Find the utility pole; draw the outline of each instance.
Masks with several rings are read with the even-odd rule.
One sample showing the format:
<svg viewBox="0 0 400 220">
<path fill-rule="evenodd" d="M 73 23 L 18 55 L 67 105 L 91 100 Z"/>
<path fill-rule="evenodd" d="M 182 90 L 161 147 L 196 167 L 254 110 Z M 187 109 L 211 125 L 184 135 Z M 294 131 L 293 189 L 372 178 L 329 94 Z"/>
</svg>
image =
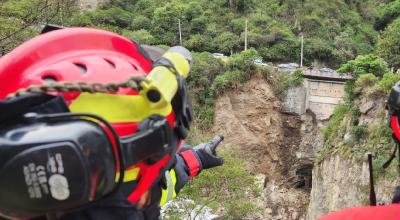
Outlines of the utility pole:
<svg viewBox="0 0 400 220">
<path fill-rule="evenodd" d="M 304 67 L 303 66 L 304 46 L 304 37 L 301 26 L 301 24 L 296 18 L 296 26 L 298 26 L 298 30 L 300 34 L 301 47 L 300 62 L 300 68 Z"/>
<path fill-rule="evenodd" d="M 178 19 L 179 34 L 180 47 L 181 45 L 182 47 L 182 39 L 181 26 L 180 19 Z"/>
<path fill-rule="evenodd" d="M 247 41 L 248 27 L 248 19 L 246 19 L 245 24 L 245 47 L 244 49 L 246 52 L 247 48 Z"/>
<path fill-rule="evenodd" d="M 303 66 L 303 59 L 304 45 L 304 37 L 302 32 L 301 35 L 301 53 L 300 68 L 304 67 Z"/>
<path fill-rule="evenodd" d="M 63 18 L 64 14 L 63 16 L 63 9 L 61 5 L 63 4 L 60 4 L 58 10 L 60 11 L 60 15 L 61 25 L 63 26 L 64 25 Z"/>
</svg>

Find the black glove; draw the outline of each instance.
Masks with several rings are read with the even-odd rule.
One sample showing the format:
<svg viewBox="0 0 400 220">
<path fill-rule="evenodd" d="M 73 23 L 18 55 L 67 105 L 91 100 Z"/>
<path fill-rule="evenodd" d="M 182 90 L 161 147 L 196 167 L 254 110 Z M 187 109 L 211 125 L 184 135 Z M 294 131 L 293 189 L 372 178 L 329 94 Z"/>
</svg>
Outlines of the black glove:
<svg viewBox="0 0 400 220">
<path fill-rule="evenodd" d="M 216 155 L 216 149 L 219 144 L 225 138 L 221 135 L 217 135 L 219 136 L 214 137 L 214 139 L 207 143 L 203 143 L 194 147 L 194 149 L 201 161 L 202 167 L 204 169 L 206 169 L 222 165 L 224 162 L 224 160 Z"/>
</svg>

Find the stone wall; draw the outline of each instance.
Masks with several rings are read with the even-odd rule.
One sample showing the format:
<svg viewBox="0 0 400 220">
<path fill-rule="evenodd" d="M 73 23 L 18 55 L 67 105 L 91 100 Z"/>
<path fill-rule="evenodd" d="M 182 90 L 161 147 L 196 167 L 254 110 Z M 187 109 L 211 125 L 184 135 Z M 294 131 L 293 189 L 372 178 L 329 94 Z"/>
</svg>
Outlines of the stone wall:
<svg viewBox="0 0 400 220">
<path fill-rule="evenodd" d="M 306 109 L 306 88 L 304 87 L 296 87 L 292 88 L 289 88 L 287 95 L 283 103 L 283 112 L 287 112 L 294 113 L 301 115 L 305 113 Z"/>
<path fill-rule="evenodd" d="M 318 120 L 325 120 L 329 118 L 332 114 L 336 105 L 342 102 L 344 94 L 345 94 L 344 89 L 344 84 L 345 83 L 341 82 L 322 80 L 305 79 L 304 84 L 307 90 L 306 103 L 306 108 L 314 112 Z"/>
<path fill-rule="evenodd" d="M 311 110 L 316 116 L 316 120 L 325 120 L 329 118 L 332 114 L 336 105 L 342 102 L 344 94 L 344 83 L 335 81 L 309 79 L 305 78 L 304 81 L 303 86 L 299 87 L 290 88 L 286 97 L 283 104 L 283 111 L 288 112 L 295 113 L 301 115 L 305 113 L 307 109 Z"/>
</svg>

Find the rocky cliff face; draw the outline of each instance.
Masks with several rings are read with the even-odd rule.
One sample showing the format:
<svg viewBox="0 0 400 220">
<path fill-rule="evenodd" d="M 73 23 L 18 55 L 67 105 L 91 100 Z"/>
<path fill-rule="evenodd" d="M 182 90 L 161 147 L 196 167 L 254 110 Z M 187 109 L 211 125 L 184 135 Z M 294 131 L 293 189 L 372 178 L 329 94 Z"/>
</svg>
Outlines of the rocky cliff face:
<svg viewBox="0 0 400 220">
<path fill-rule="evenodd" d="M 324 161 L 319 165 L 314 168 L 312 177 L 313 181 L 309 205 L 307 213 L 307 219 L 314 220 L 321 216 L 333 211 L 351 207 L 369 205 L 369 191 L 370 193 L 368 164 L 365 162 L 361 163 L 357 161 L 344 158 L 340 156 L 336 155 Z M 382 178 L 375 182 L 375 189 L 377 197 L 377 201 L 380 203 L 389 204 L 393 195 L 394 188 L 400 183 L 398 180 L 391 180 Z"/>
<path fill-rule="evenodd" d="M 215 118 L 213 132 L 222 134 L 226 137 L 224 143 L 225 147 L 234 146 L 240 146 L 240 152 L 237 152 L 238 156 L 250 162 L 249 171 L 263 176 L 264 186 L 262 200 L 260 206 L 265 208 L 261 216 L 255 216 L 251 219 L 286 219 L 290 220 L 305 219 L 311 183 L 311 173 L 314 157 L 314 149 L 321 148 L 321 141 L 314 141 L 319 132 L 315 119 L 312 114 L 306 114 L 302 116 L 286 114 L 281 112 L 281 102 L 274 94 L 269 84 L 261 77 L 255 77 L 236 90 L 228 92 L 219 98 L 216 103 Z"/>
<path fill-rule="evenodd" d="M 385 148 L 390 150 L 392 144 L 385 142 L 378 134 L 386 128 L 385 120 L 387 117 L 385 109 L 385 101 L 386 97 L 383 95 L 366 94 L 358 99 L 355 103 L 360 113 L 357 125 L 364 127 L 367 134 L 359 140 L 355 140 L 354 134 L 349 127 L 349 122 L 344 119 L 342 124 L 341 131 L 335 141 L 333 150 L 325 155 L 324 159 L 315 164 L 313 171 L 312 178 L 313 182 L 310 197 L 310 201 L 307 213 L 307 219 L 314 220 L 327 213 L 345 208 L 357 206 L 369 205 L 370 182 L 369 181 L 369 170 L 365 153 L 369 151 L 374 152 L 374 162 L 375 190 L 378 203 L 390 204 L 395 187 L 400 184 L 400 179 L 396 169 L 397 162 L 394 160 L 390 167 L 386 171 L 381 168 L 384 162 L 388 159 L 388 155 L 382 155 Z"/>
<path fill-rule="evenodd" d="M 344 159 L 338 156 L 334 156 L 324 161 L 313 169 L 312 179 L 313 179 L 311 195 L 310 196 L 310 203 L 308 209 L 307 219 L 313 220 L 331 211 L 349 207 L 362 205 L 366 203 L 368 198 L 366 198 L 366 192 L 368 192 L 369 180 L 369 175 L 367 163 L 360 164 L 354 161 Z"/>
<path fill-rule="evenodd" d="M 382 170 L 381 166 L 388 159 L 387 152 L 392 150 L 392 145 L 383 139 L 380 131 L 387 127 L 385 123 L 386 116 L 384 95 L 368 94 L 359 98 L 340 124 L 339 131 L 327 152 L 324 146 L 324 137 L 321 131 L 325 128 L 327 121 L 318 121 L 314 113 L 309 111 L 300 116 L 282 113 L 282 103 L 272 92 L 270 84 L 261 77 L 256 77 L 235 90 L 227 92 L 217 100 L 216 105 L 214 127 L 211 133 L 219 133 L 225 135 L 225 147 L 234 146 L 240 146 L 238 156 L 250 162 L 249 171 L 262 175 L 264 188 L 260 206 L 265 208 L 260 216 L 253 216 L 252 219 L 271 219 L 298 220 L 305 219 L 314 220 L 323 215 L 345 208 L 369 204 L 369 172 L 365 153 L 369 151 L 375 153 L 374 162 L 375 188 L 378 203 L 390 203 L 395 187 L 400 184 L 400 179 L 396 170 L 396 161 L 391 166 L 391 170 Z M 357 117 L 356 121 L 350 118 Z M 380 155 L 383 151 L 385 155 Z"/>
</svg>

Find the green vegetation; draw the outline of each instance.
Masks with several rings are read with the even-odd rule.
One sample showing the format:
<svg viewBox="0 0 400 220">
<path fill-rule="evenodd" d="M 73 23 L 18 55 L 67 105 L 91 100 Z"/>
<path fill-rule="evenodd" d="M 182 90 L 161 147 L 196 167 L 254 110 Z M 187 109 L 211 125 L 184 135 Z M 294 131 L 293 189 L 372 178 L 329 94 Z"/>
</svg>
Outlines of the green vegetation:
<svg viewBox="0 0 400 220">
<path fill-rule="evenodd" d="M 324 0 L 314 1 L 306 0 L 300 1 L 290 0 L 284 1 L 268 0 L 264 1 L 192 0 L 176 0 L 172 1 L 160 0 L 142 0 L 134 1 L 122 0 L 106 1 L 98 6 L 95 11 L 79 11 L 77 0 L 53 0 L 49 1 L 7 0 L 0 3 L 0 45 L 4 51 L 8 51 L 16 45 L 38 33 L 38 24 L 47 22 L 68 26 L 82 26 L 102 28 L 119 33 L 145 44 L 166 45 L 174 45 L 179 44 L 178 21 L 181 25 L 183 45 L 194 51 L 200 52 L 207 51 L 211 52 L 236 53 L 244 49 L 244 34 L 246 23 L 248 28 L 248 44 L 255 49 L 264 60 L 274 62 L 292 62 L 299 59 L 300 41 L 300 35 L 305 36 L 304 57 L 306 65 L 314 62 L 327 64 L 335 67 L 357 56 L 374 52 L 378 38 L 378 31 L 385 30 L 379 40 L 378 47 L 379 55 L 387 61 L 393 67 L 398 68 L 398 47 L 399 31 L 397 18 L 400 14 L 400 1 L 368 0 Z"/>
<path fill-rule="evenodd" d="M 287 0 L 246 1 L 242 0 L 231 1 L 223 0 L 201 1 L 189 0 L 185 1 L 147 0 L 130 1 L 126 0 L 105 1 L 93 11 L 79 11 L 77 0 L 53 0 L 49 1 L 27 0 L 7 0 L 0 2 L 0 49 L 6 52 L 25 40 L 37 34 L 40 30 L 40 23 L 54 23 L 67 26 L 83 26 L 100 28 L 116 32 L 145 44 L 166 45 L 179 45 L 178 21 L 181 25 L 183 45 L 194 51 L 195 62 L 191 76 L 188 80 L 193 96 L 197 122 L 204 128 L 210 127 L 213 119 L 213 108 L 215 97 L 228 89 L 236 88 L 258 71 L 274 82 L 274 91 L 282 97 L 290 86 L 298 86 L 301 81 L 301 73 L 297 73 L 292 76 L 280 75 L 272 75 L 270 70 L 256 69 L 252 62 L 257 57 L 274 62 L 282 62 L 299 60 L 300 36 L 304 35 L 304 59 L 306 64 L 321 63 L 336 67 L 342 64 L 339 71 L 352 73 L 355 78 L 346 82 L 346 104 L 352 109 L 356 101 L 367 89 L 369 94 L 376 93 L 388 93 L 392 84 L 397 81 L 400 77 L 390 72 L 389 67 L 400 68 L 400 47 L 400 0 L 370 0 L 323 0 L 315 1 L 305 0 L 301 1 Z M 234 53 L 226 62 L 214 59 L 209 52 Z M 365 128 L 355 124 L 351 133 L 360 138 L 364 136 Z M 244 48 L 244 27 L 248 26 L 248 46 L 254 48 L 241 53 Z M 335 134 L 335 129 L 328 125 L 326 134 Z M 339 116 L 331 123 L 336 124 L 345 117 Z M 380 37 L 378 31 L 382 31 Z"/>
<path fill-rule="evenodd" d="M 292 75 L 281 73 L 277 73 L 273 71 L 264 69 L 262 73 L 266 75 L 266 79 L 270 81 L 271 85 L 276 96 L 277 96 L 282 99 L 285 97 L 289 88 L 294 87 L 301 86 L 303 82 L 303 77 L 302 72 L 300 69 L 295 71 Z"/>
<path fill-rule="evenodd" d="M 205 52 L 200 53 L 193 53 L 194 61 L 188 81 L 188 86 L 192 96 L 193 107 L 195 112 L 196 122 L 203 128 L 207 128 L 211 126 L 213 122 L 214 112 L 214 99 L 211 94 L 212 83 L 217 75 L 224 71 L 224 65 L 221 61 L 214 58 L 211 53 Z"/>
<path fill-rule="evenodd" d="M 373 87 L 379 80 L 379 78 L 375 76 L 375 75 L 371 73 L 367 73 L 367 74 L 360 75 L 356 80 L 354 86 L 354 94 L 358 96 L 364 93 L 366 94 L 370 92 L 368 89 Z"/>
<path fill-rule="evenodd" d="M 219 214 L 221 219 L 244 219 L 255 214 L 261 210 L 261 207 L 258 207 L 255 202 L 255 198 L 259 196 L 261 190 L 255 183 L 256 179 L 254 175 L 250 174 L 246 169 L 247 164 L 243 161 L 233 156 L 232 152 L 224 152 L 222 155 L 225 161 L 224 166 L 209 170 L 204 170 L 195 180 L 186 185 L 177 200 L 181 200 L 190 199 L 196 202 L 193 204 L 186 204 L 183 212 L 177 213 L 177 209 L 169 209 L 167 215 L 170 217 L 165 219 L 180 219 L 181 216 L 188 216 L 189 213 L 197 207 L 209 206 L 215 210 L 221 210 Z"/>
<path fill-rule="evenodd" d="M 197 122 L 204 128 L 210 127 L 213 119 L 213 107 L 216 96 L 228 89 L 236 88 L 256 72 L 266 73 L 274 83 L 274 91 L 282 98 L 289 87 L 297 85 L 301 80 L 298 76 L 271 75 L 272 70 L 257 70 L 252 63 L 255 57 L 260 57 L 267 61 L 276 62 L 292 62 L 299 59 L 300 35 L 304 35 L 304 58 L 306 64 L 322 63 L 335 67 L 357 57 L 340 68 L 344 72 L 350 71 L 357 75 L 372 73 L 379 77 L 388 72 L 388 68 L 376 55 L 370 53 L 375 51 L 376 43 L 379 39 L 378 54 L 394 67 L 398 67 L 398 32 L 399 0 L 389 2 L 378 0 L 354 0 L 284 1 L 268 0 L 264 1 L 190 0 L 185 1 L 147 0 L 130 1 L 126 0 L 105 1 L 93 11 L 79 11 L 77 0 L 53 0 L 49 1 L 7 0 L 0 3 L 0 44 L 1 50 L 8 51 L 21 42 L 37 34 L 40 28 L 36 24 L 49 22 L 69 26 L 83 26 L 100 28 L 116 32 L 144 44 L 169 45 L 179 44 L 178 21 L 181 25 L 183 45 L 194 51 L 195 63 L 189 80 L 189 86 L 193 97 Z M 209 52 L 221 52 L 233 55 L 225 62 L 213 58 Z M 254 48 L 239 54 L 244 48 L 244 32 L 246 24 L 248 28 L 248 46 Z M 389 81 L 397 77 L 388 75 L 379 87 L 384 91 Z M 355 81 L 349 81 L 346 87 L 353 91 Z M 355 63 L 363 68 L 364 72 L 354 69 Z M 355 94 L 349 92 L 349 100 L 353 99 Z M 377 30 L 384 30 L 380 38 Z"/>
<path fill-rule="evenodd" d="M 194 53 L 194 62 L 188 82 L 189 88 L 192 94 L 192 98 L 193 102 L 196 119 L 196 125 L 203 129 L 207 129 L 212 125 L 214 116 L 214 102 L 216 98 L 228 90 L 237 88 L 250 79 L 253 74 L 261 74 L 266 80 L 270 81 L 274 91 L 280 98 L 284 98 L 287 91 L 290 87 L 300 86 L 303 82 L 302 70 L 298 70 L 290 75 L 276 72 L 272 67 L 258 67 L 252 62 L 260 56 L 254 48 L 240 53 L 233 54 L 226 62 L 213 58 L 211 54 L 206 52 L 200 53 Z"/>
<path fill-rule="evenodd" d="M 363 138 L 365 138 L 368 134 L 368 129 L 367 125 L 356 125 L 352 127 L 351 134 L 353 135 L 354 139 L 354 141 L 358 142 Z"/>
<path fill-rule="evenodd" d="M 87 26 L 101 28 L 116 32 L 132 38 L 142 43 L 152 44 L 175 45 L 179 43 L 178 21 L 181 25 L 183 45 L 194 51 L 200 52 L 207 51 L 212 52 L 235 53 L 244 49 L 244 33 L 247 19 L 249 47 L 255 48 L 263 59 L 272 62 L 292 62 L 299 59 L 300 39 L 301 34 L 305 37 L 304 56 L 306 64 L 310 64 L 315 61 L 328 64 L 334 67 L 359 55 L 369 53 L 374 50 L 378 34 L 374 27 L 382 31 L 397 15 L 398 1 L 387 3 L 370 0 L 326 0 L 312 1 L 308 0 L 298 1 L 292 0 L 284 1 L 268 0 L 264 1 L 244 0 L 229 1 L 225 0 L 200 1 L 190 0 L 185 1 L 181 0 L 168 1 L 164 0 L 141 0 L 135 1 L 119 0 L 107 1 L 99 5 L 95 11 L 76 12 L 76 0 L 52 0 L 45 3 L 41 1 L 13 0 L 6 0 L 4 4 L 0 2 L 2 23 L 9 29 L 16 28 L 12 24 L 30 13 L 34 19 L 29 19 L 29 25 L 41 22 L 47 22 L 56 23 L 67 26 Z M 53 4 L 45 12 L 54 11 L 55 15 L 48 13 L 33 13 L 24 6 L 35 8 L 39 4 Z M 6 52 L 18 43 L 33 35 L 25 36 L 14 32 L 13 37 L 14 44 L 6 48 Z M 16 18 L 14 22 L 6 21 L 9 16 Z M 25 20 L 19 23 L 27 24 Z M 4 43 L 0 37 L 0 43 Z M 49 10 L 52 8 L 60 10 Z"/>
<path fill-rule="evenodd" d="M 329 121 L 328 125 L 326 127 L 323 131 L 323 133 L 325 137 L 325 147 L 330 148 L 334 147 L 333 144 L 334 140 L 339 137 L 343 137 L 344 134 L 339 135 L 339 132 L 343 132 L 342 128 L 346 125 L 342 124 L 345 123 L 345 119 L 346 115 L 350 112 L 350 106 L 345 104 L 339 104 L 341 105 L 337 105 L 331 118 Z"/>
<path fill-rule="evenodd" d="M 375 154 L 378 160 L 374 162 L 376 167 L 381 167 L 388 158 L 394 146 L 390 139 L 392 134 L 385 119 L 385 114 L 376 114 L 377 120 L 371 124 L 360 123 L 359 119 L 362 114 L 358 113 L 354 114 L 354 110 L 358 111 L 357 107 L 347 104 L 343 104 L 337 106 L 327 126 L 323 131 L 325 138 L 324 148 L 320 152 L 317 159 L 317 162 L 321 162 L 325 158 L 338 154 L 347 158 L 365 161 L 365 154 L 368 152 Z"/>
<path fill-rule="evenodd" d="M 346 82 L 345 89 L 345 103 L 337 106 L 332 116 L 327 125 L 323 130 L 325 141 L 324 147 L 320 153 L 318 161 L 335 154 L 339 154 L 346 157 L 356 159 L 365 160 L 365 152 L 371 152 L 376 155 L 375 166 L 381 167 L 385 159 L 389 158 L 393 145 L 391 142 L 391 131 L 387 125 L 385 111 L 381 106 L 389 93 L 391 88 L 396 82 L 400 80 L 400 75 L 390 72 L 386 62 L 381 58 L 376 55 L 369 54 L 364 56 L 359 56 L 354 60 L 349 61 L 340 67 L 339 71 L 352 73 L 354 78 Z M 373 99 L 374 105 L 378 105 L 375 111 L 382 111 L 380 112 L 375 112 L 373 122 L 366 122 L 362 120 L 365 116 L 360 112 L 359 105 Z M 379 171 L 376 175 L 390 175 L 394 171 L 391 169 L 384 173 L 379 167 Z"/>
<path fill-rule="evenodd" d="M 387 63 L 383 59 L 376 55 L 372 54 L 363 55 L 357 56 L 357 58 L 341 65 L 337 72 L 346 73 L 351 73 L 353 79 L 346 81 L 345 86 L 345 97 L 346 101 L 350 103 L 354 101 L 361 93 L 360 92 L 369 86 L 376 83 L 381 77 L 387 74 L 390 74 Z M 362 84 L 367 83 L 369 84 Z"/>
<path fill-rule="evenodd" d="M 392 22 L 398 17 L 400 16 L 400 1 L 398 0 L 392 0 L 394 1 L 389 1 L 388 3 L 384 5 L 379 9 L 378 16 L 376 20 L 375 27 L 378 30 L 383 30 Z"/>
<path fill-rule="evenodd" d="M 250 79 L 251 75 L 255 73 L 257 69 L 252 61 L 258 57 L 257 53 L 254 49 L 250 49 L 233 55 L 225 62 L 214 58 L 211 54 L 206 52 L 200 53 L 194 53 L 194 62 L 190 76 L 188 79 L 188 83 L 189 89 L 192 94 L 193 103 L 197 125 L 204 129 L 208 128 L 212 125 L 214 116 L 214 102 L 216 98 L 227 90 L 238 87 L 242 83 Z"/>
<path fill-rule="evenodd" d="M 351 60 L 341 66 L 338 70 L 339 72 L 346 73 L 351 72 L 352 76 L 356 78 L 361 75 L 364 74 L 372 73 L 374 75 L 378 77 L 382 77 L 384 73 L 388 72 L 389 71 L 387 65 L 387 63 L 381 58 L 376 55 L 372 54 L 367 54 L 369 55 L 363 55 L 357 56 L 357 58 L 353 60 Z"/>
<path fill-rule="evenodd" d="M 77 10 L 77 0 L 52 0 L 48 1 L 34 0 L 6 0 L 0 2 L 0 55 L 9 51 L 22 42 L 38 34 L 41 30 L 41 24 L 48 23 L 56 23 L 60 24 L 63 23 L 71 17 Z"/>
<path fill-rule="evenodd" d="M 390 66 L 395 68 L 396 69 L 400 68 L 400 17 L 397 19 L 391 24 L 385 30 L 380 37 L 378 41 L 378 54 L 387 61 L 390 65 Z M 400 5 L 400 1 L 398 1 L 399 3 L 399 7 Z"/>
<path fill-rule="evenodd" d="M 383 76 L 383 78 L 379 81 L 378 85 L 378 89 L 388 95 L 389 94 L 391 89 L 395 84 L 396 82 L 400 81 L 400 74 L 390 73 L 391 72 L 387 73 Z"/>
<path fill-rule="evenodd" d="M 248 0 L 120 0 L 106 1 L 98 6 L 95 11 L 79 11 L 77 0 L 3 0 L 0 4 L 0 54 L 9 51 L 22 42 L 38 34 L 42 23 L 53 23 L 66 26 L 79 26 L 100 28 L 118 33 L 144 44 L 162 45 L 163 48 L 180 44 L 178 22 L 182 29 L 182 45 L 193 51 L 194 62 L 188 84 L 192 98 L 196 117 L 194 129 L 207 129 L 212 125 L 214 117 L 214 102 L 219 95 L 230 89 L 238 88 L 255 74 L 260 74 L 270 81 L 274 91 L 280 97 L 284 97 L 289 87 L 300 86 L 303 80 L 301 71 L 297 71 L 292 75 L 280 74 L 268 67 L 256 67 L 252 62 L 259 57 L 269 62 L 295 62 L 299 60 L 300 48 L 300 37 L 304 35 L 304 61 L 306 65 L 325 65 L 335 68 L 340 66 L 339 71 L 353 73 L 354 79 L 347 81 L 345 103 L 337 106 L 332 117 L 324 129 L 325 145 L 319 156 L 319 160 L 334 154 L 339 154 L 352 158 L 363 158 L 367 150 L 376 154 L 375 167 L 380 167 L 391 152 L 391 134 L 386 124 L 384 112 L 375 112 L 377 119 L 375 123 L 367 124 L 361 120 L 363 116 L 358 105 L 369 99 L 379 100 L 386 96 L 395 82 L 400 81 L 400 74 L 391 73 L 390 68 L 400 68 L 400 0 L 266 0 L 262 1 Z M 204 172 L 181 193 L 181 199 L 190 198 L 197 204 L 210 206 L 215 210 L 220 210 L 221 219 L 243 219 L 260 209 L 253 202 L 259 191 L 255 186 L 255 177 L 245 170 L 246 164 L 233 156 L 231 152 L 224 152 L 226 165 Z M 212 56 L 213 51 L 232 55 L 225 60 L 216 59 Z M 243 52 L 246 26 L 248 27 L 248 47 L 253 48 Z M 194 210 L 197 206 L 188 204 L 187 211 Z M 176 214 L 170 209 L 168 214 L 172 220 Z M 380 177 L 384 171 L 377 169 Z M 393 176 L 392 170 L 386 173 Z"/>
<path fill-rule="evenodd" d="M 212 94 L 215 96 L 224 92 L 224 90 L 232 88 L 236 88 L 238 86 L 242 83 L 250 79 L 251 74 L 255 72 L 255 66 L 253 62 L 258 56 L 257 51 L 251 49 L 238 54 L 232 55 L 226 64 L 226 72 L 216 77 L 212 85 Z"/>
<path fill-rule="evenodd" d="M 137 34 L 131 35 L 134 39 L 148 43 L 174 45 L 179 43 L 178 32 L 178 18 L 182 28 L 183 45 L 192 50 L 201 51 L 222 52 L 226 54 L 243 50 L 245 24 L 248 19 L 249 46 L 255 48 L 266 61 L 289 61 L 298 60 L 300 42 L 299 33 L 303 33 L 305 37 L 305 62 L 310 63 L 316 60 L 333 65 L 337 65 L 360 54 L 371 52 L 374 48 L 377 32 L 373 29 L 374 19 L 377 15 L 376 9 L 373 1 L 360 1 L 322 0 L 317 3 L 313 1 L 278 1 L 274 0 L 262 1 L 229 1 L 223 0 L 203 1 L 183 1 L 179 0 L 171 1 L 155 1 L 145 0 L 135 1 L 117 0 L 103 4 L 96 11 L 75 16 L 69 24 L 80 26 L 94 26 L 104 28 L 121 33 L 128 31 L 136 33 L 143 33 L 145 29 L 146 41 Z"/>
</svg>

